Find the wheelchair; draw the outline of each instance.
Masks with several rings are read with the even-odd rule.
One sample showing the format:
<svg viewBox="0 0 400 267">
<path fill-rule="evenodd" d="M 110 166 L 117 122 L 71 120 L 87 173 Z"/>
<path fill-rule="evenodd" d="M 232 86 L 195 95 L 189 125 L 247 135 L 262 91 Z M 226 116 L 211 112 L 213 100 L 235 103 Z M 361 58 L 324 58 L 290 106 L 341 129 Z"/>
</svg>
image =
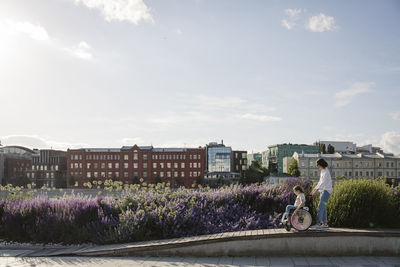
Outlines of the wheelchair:
<svg viewBox="0 0 400 267">
<path fill-rule="evenodd" d="M 312 222 L 312 217 L 310 213 L 309 212 L 309 208 L 307 207 L 303 207 L 299 209 L 299 211 L 295 214 L 294 215 L 294 210 L 291 210 L 288 217 L 284 220 L 283 225 L 287 231 L 290 231 L 292 227 L 298 231 L 304 231 L 308 229 L 311 226 Z"/>
</svg>

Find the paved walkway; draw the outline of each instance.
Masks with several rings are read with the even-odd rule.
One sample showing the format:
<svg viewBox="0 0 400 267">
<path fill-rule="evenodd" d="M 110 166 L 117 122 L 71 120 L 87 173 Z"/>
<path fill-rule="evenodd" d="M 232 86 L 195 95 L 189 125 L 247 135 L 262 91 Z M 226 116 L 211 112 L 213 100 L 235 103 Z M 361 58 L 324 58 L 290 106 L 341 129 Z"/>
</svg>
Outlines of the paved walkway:
<svg viewBox="0 0 400 267">
<path fill-rule="evenodd" d="M 151 257 L 147 258 L 129 257 L 123 258 L 101 257 L 8 257 L 0 257 L 0 266 L 9 267 L 20 267 L 24 266 L 28 267 L 57 266 L 69 266 L 90 267 L 94 266 L 107 267 L 120 267 L 131 266 L 156 267 L 160 266 L 165 267 L 171 267 L 192 266 L 196 267 L 205 266 L 209 267 L 220 266 L 289 266 L 361 266 L 370 267 L 375 266 L 396 267 L 400 266 L 400 257 L 321 257 L 264 257 L 228 257 L 194 258 L 159 258 Z"/>
<path fill-rule="evenodd" d="M 130 256 L 134 257 L 149 256 L 191 257 L 250 256 L 278 256 L 295 255 L 310 256 L 326 255 L 339 256 L 348 255 L 352 256 L 363 255 L 396 256 L 400 255 L 400 230 L 392 229 L 350 229 L 332 228 L 326 231 L 287 232 L 283 229 L 270 229 L 224 233 L 164 240 L 97 246 L 86 245 L 76 246 L 26 245 L 0 246 L 0 257 L 24 257 L 25 259 L 35 257 L 80 257 L 85 256 L 89 257 L 98 256 L 102 257 L 115 256 Z M 321 240 L 331 248 L 323 250 L 323 245 L 316 245 L 317 240 Z M 357 247 L 348 247 L 349 243 L 364 247 L 362 251 Z M 305 240 L 309 240 L 310 244 L 306 245 Z M 352 252 L 366 251 L 357 254 Z M 371 253 L 373 247 L 376 253 Z M 189 252 L 183 251 L 190 248 Z M 217 253 L 217 249 L 222 250 Z"/>
</svg>

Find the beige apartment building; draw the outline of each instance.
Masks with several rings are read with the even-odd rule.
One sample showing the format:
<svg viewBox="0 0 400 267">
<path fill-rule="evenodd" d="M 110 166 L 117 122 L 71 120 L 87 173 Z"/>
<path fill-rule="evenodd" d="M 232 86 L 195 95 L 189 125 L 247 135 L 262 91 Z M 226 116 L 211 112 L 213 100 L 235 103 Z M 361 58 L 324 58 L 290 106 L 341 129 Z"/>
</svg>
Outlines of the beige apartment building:
<svg viewBox="0 0 400 267">
<path fill-rule="evenodd" d="M 307 154 L 295 152 L 292 157 L 285 157 L 283 163 L 283 169 L 286 174 L 290 164 L 295 158 L 298 162 L 298 167 L 300 171 L 300 176 L 305 178 L 318 179 L 319 177 L 319 171 L 315 162 L 320 158 L 327 160 L 332 177 L 361 178 L 374 178 L 383 177 L 391 179 L 400 179 L 400 157 L 380 153 L 372 154 L 365 154 L 361 153 L 357 154 L 341 154 L 337 153 L 331 154 Z"/>
</svg>

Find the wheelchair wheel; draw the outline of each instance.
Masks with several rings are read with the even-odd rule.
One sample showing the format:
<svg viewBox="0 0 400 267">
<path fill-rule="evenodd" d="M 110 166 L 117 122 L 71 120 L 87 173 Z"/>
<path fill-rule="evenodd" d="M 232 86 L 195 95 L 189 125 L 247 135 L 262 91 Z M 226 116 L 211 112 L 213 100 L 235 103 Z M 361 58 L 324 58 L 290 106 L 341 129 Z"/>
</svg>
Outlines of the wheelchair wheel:
<svg viewBox="0 0 400 267">
<path fill-rule="evenodd" d="M 312 223 L 312 219 L 311 215 L 308 211 L 304 210 L 299 210 L 296 214 L 292 214 L 291 219 L 290 217 L 292 227 L 299 231 L 304 231 L 308 229 L 311 225 Z"/>
</svg>

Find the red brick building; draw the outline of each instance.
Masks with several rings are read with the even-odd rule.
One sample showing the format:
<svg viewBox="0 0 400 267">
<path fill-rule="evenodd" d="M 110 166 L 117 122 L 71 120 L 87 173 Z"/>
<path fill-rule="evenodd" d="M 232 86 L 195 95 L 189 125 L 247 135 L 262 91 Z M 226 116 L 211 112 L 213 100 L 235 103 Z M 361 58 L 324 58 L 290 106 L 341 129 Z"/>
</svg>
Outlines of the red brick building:
<svg viewBox="0 0 400 267">
<path fill-rule="evenodd" d="M 125 146 L 121 148 L 94 148 L 68 149 L 67 154 L 67 183 L 68 187 L 83 187 L 83 183 L 93 180 L 100 180 L 111 179 L 129 183 L 133 183 L 142 177 L 146 183 L 153 183 L 157 181 L 170 182 L 171 186 L 176 186 L 183 185 L 188 188 L 196 181 L 197 177 L 204 178 L 205 160 L 205 148 L 155 148 L 151 146 Z"/>
</svg>

